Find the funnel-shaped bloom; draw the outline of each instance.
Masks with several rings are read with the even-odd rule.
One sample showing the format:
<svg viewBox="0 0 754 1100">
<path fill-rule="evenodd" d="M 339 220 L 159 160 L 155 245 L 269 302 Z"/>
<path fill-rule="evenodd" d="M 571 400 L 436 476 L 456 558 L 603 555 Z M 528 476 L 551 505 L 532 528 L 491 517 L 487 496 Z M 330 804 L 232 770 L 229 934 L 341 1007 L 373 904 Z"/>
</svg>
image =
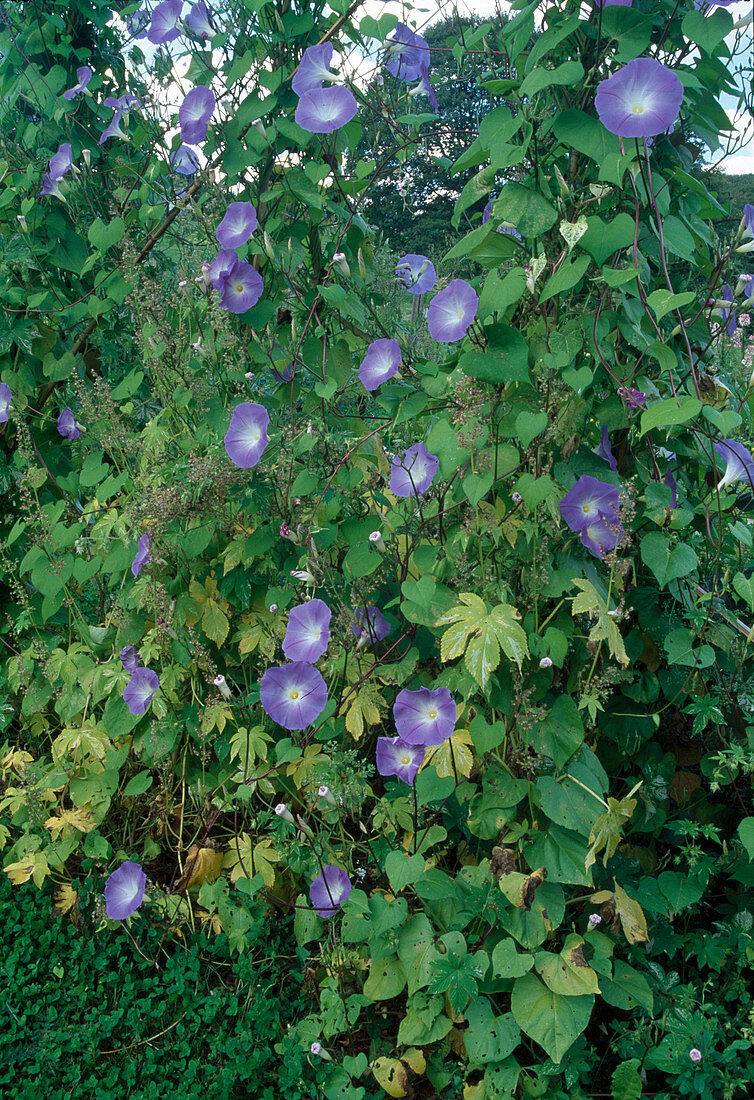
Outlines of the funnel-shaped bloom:
<svg viewBox="0 0 754 1100">
<path fill-rule="evenodd" d="M 60 180 L 52 177 L 49 173 L 44 175 L 42 185 L 40 192 L 40 196 L 53 196 L 65 201 L 65 198 L 60 189 Z"/>
<path fill-rule="evenodd" d="M 737 317 L 735 309 L 731 308 L 734 300 L 733 291 L 727 283 L 723 288 L 722 293 L 722 301 L 731 303 L 731 307 L 724 307 L 720 310 L 723 322 L 726 326 L 726 331 L 729 336 L 733 336 L 737 327 Z"/>
<path fill-rule="evenodd" d="M 60 412 L 57 422 L 57 429 L 60 435 L 71 441 L 76 440 L 82 433 L 84 429 L 79 425 L 73 412 L 70 408 L 65 408 Z"/>
<path fill-rule="evenodd" d="M 393 709 L 396 728 L 400 739 L 412 745 L 433 746 L 441 744 L 452 735 L 457 717 L 457 706 L 448 689 L 444 688 L 431 689 L 421 688 L 416 690 L 403 689 L 397 696 Z"/>
<path fill-rule="evenodd" d="M 10 387 L 5 383 L 0 383 L 0 423 L 4 423 L 8 421 L 11 407 L 12 392 Z"/>
<path fill-rule="evenodd" d="M 670 508 L 674 509 L 678 507 L 677 500 L 677 482 L 671 470 L 667 470 L 664 478 L 664 482 L 670 489 L 671 493 Z"/>
<path fill-rule="evenodd" d="M 260 701 L 265 713 L 278 724 L 289 730 L 304 730 L 321 714 L 327 702 L 327 686 L 319 671 L 307 662 L 299 661 L 287 665 L 268 668 L 263 675 L 260 684 Z"/>
<path fill-rule="evenodd" d="M 110 122 L 99 138 L 98 145 L 101 145 L 111 137 L 118 137 L 124 140 L 128 140 L 128 134 L 121 128 L 122 110 L 116 109 Z"/>
<path fill-rule="evenodd" d="M 120 650 L 119 656 L 124 670 L 131 675 L 138 670 L 138 657 L 134 646 L 127 646 Z"/>
<path fill-rule="evenodd" d="M 300 97 L 309 91 L 322 88 L 324 80 L 332 80 L 336 77 L 330 70 L 334 49 L 332 42 L 327 42 L 309 47 L 305 51 L 300 64 L 292 80 L 293 91 Z"/>
<path fill-rule="evenodd" d="M 617 461 L 612 451 L 609 435 L 607 427 L 603 427 L 601 431 L 601 437 L 599 446 L 595 449 L 595 453 L 606 462 L 613 471 L 617 471 Z"/>
<path fill-rule="evenodd" d="M 400 258 L 395 269 L 395 274 L 400 280 L 404 288 L 413 294 L 424 294 L 433 288 L 436 282 L 436 272 L 434 266 L 426 256 L 415 254 L 407 254 Z"/>
<path fill-rule="evenodd" d="M 384 776 L 394 775 L 410 786 L 412 786 L 425 755 L 425 750 L 423 746 L 408 743 L 399 737 L 390 738 L 381 736 L 377 741 L 376 756 L 377 771 Z"/>
<path fill-rule="evenodd" d="M 199 2 L 194 4 L 191 8 L 185 20 L 187 26 L 192 32 L 203 40 L 208 40 L 214 35 L 215 31 L 210 21 L 207 7 L 203 0 L 199 0 Z"/>
<path fill-rule="evenodd" d="M 342 86 L 334 86 L 327 88 L 315 88 L 304 93 L 299 100 L 295 113 L 295 120 L 301 128 L 311 133 L 329 133 L 347 124 L 357 114 L 358 104 L 350 90 Z"/>
<path fill-rule="evenodd" d="M 323 872 L 312 882 L 309 893 L 312 905 L 320 917 L 326 919 L 333 916 L 350 895 L 352 885 L 349 877 L 345 871 L 334 865 L 328 865 L 323 868 Z"/>
<path fill-rule="evenodd" d="M 604 8 L 610 6 L 632 6 L 632 0 L 594 0 L 595 6 Z"/>
<path fill-rule="evenodd" d="M 70 143 L 62 143 L 55 154 L 51 158 L 49 164 L 49 174 L 53 179 L 58 180 L 62 178 L 72 167 L 72 147 Z"/>
<path fill-rule="evenodd" d="M 391 467 L 390 489 L 397 497 L 408 497 L 420 495 L 429 489 L 439 466 L 439 458 L 428 451 L 424 443 L 420 442 L 407 449 L 404 453 L 393 457 Z"/>
<path fill-rule="evenodd" d="M 129 34 L 136 40 L 146 37 L 151 20 L 151 16 L 149 12 L 145 10 L 141 10 L 123 17 Z"/>
<path fill-rule="evenodd" d="M 476 316 L 479 303 L 479 297 L 469 283 L 460 279 L 455 279 L 432 299 L 427 311 L 427 318 L 430 335 L 437 341 L 450 343 L 462 339 Z"/>
<path fill-rule="evenodd" d="M 146 533 L 139 538 L 137 552 L 131 566 L 131 570 L 134 578 L 138 577 L 144 565 L 148 563 L 151 559 L 151 537 L 149 533 Z"/>
<path fill-rule="evenodd" d="M 430 59 L 430 49 L 426 40 L 403 23 L 399 23 L 395 29 L 393 37 L 386 42 L 388 57 L 385 67 L 394 77 L 407 82 L 411 82 L 420 78 L 423 71 L 428 71 Z"/>
<path fill-rule="evenodd" d="M 315 598 L 292 609 L 289 615 L 288 624 L 282 648 L 285 656 L 292 661 L 301 661 L 313 664 L 326 652 L 330 637 L 331 609 L 321 600 Z"/>
<path fill-rule="evenodd" d="M 561 499 L 559 507 L 564 520 L 571 530 L 580 533 L 586 526 L 599 520 L 605 518 L 616 524 L 618 519 L 619 491 L 614 485 L 601 481 L 589 475 L 582 475 L 570 491 Z"/>
<path fill-rule="evenodd" d="M 606 553 L 614 549 L 622 536 L 623 530 L 616 519 L 609 519 L 604 516 L 600 516 L 590 522 L 580 531 L 580 537 L 582 544 L 597 556 L 602 559 Z"/>
<path fill-rule="evenodd" d="M 437 112 L 439 105 L 436 94 L 429 80 L 429 75 L 427 67 L 421 70 L 421 76 L 419 82 L 414 88 L 409 91 L 409 96 L 422 95 L 426 95 L 433 110 Z"/>
<path fill-rule="evenodd" d="M 210 265 L 209 270 L 210 283 L 215 290 L 221 290 L 221 280 L 232 271 L 234 267 L 239 261 L 236 252 L 227 248 L 221 247 L 217 255 Z"/>
<path fill-rule="evenodd" d="M 733 440 L 725 440 L 716 443 L 714 448 L 716 453 L 726 464 L 725 471 L 717 486 L 717 490 L 737 481 L 745 481 L 749 488 L 754 490 L 754 459 L 749 451 L 740 442 Z"/>
<path fill-rule="evenodd" d="M 245 244 L 250 238 L 257 227 L 258 222 L 256 210 L 252 204 L 243 201 L 229 203 L 215 234 L 222 250 L 233 250 Z"/>
<path fill-rule="evenodd" d="M 169 42 L 179 37 L 180 33 L 180 21 L 183 4 L 183 0 L 163 0 L 153 10 L 151 22 L 147 35 L 148 40 L 155 45 L 161 45 Z"/>
<path fill-rule="evenodd" d="M 159 687 L 159 679 L 155 672 L 146 668 L 138 668 L 132 674 L 128 684 L 123 693 L 123 699 L 132 715 L 144 715 Z"/>
<path fill-rule="evenodd" d="M 194 151 L 185 144 L 181 144 L 175 151 L 171 152 L 169 159 L 169 163 L 172 169 L 177 173 L 183 175 L 192 175 L 199 169 L 199 161 Z"/>
<path fill-rule="evenodd" d="M 264 286 L 262 278 L 251 264 L 237 260 L 233 267 L 219 278 L 220 300 L 222 306 L 232 313 L 241 314 L 252 308 L 257 303 L 263 292 Z"/>
<path fill-rule="evenodd" d="M 390 634 L 392 628 L 380 610 L 374 605 L 370 605 L 366 610 L 358 609 L 355 613 L 355 622 L 351 625 L 352 632 L 357 638 L 377 642 L 382 640 Z"/>
<path fill-rule="evenodd" d="M 141 905 L 144 895 L 147 879 L 146 875 L 139 864 L 127 860 L 107 878 L 104 890 L 107 917 L 114 920 L 124 920 L 132 915 Z"/>
<path fill-rule="evenodd" d="M 140 100 L 135 94 L 129 93 L 125 93 L 117 97 L 106 97 L 104 101 L 104 106 L 113 108 L 122 111 L 128 111 L 132 108 L 137 108 L 141 109 L 142 105 Z"/>
<path fill-rule="evenodd" d="M 646 137 L 658 135 L 668 130 L 677 119 L 683 98 L 683 86 L 676 74 L 653 58 L 635 58 L 613 76 L 599 83 L 596 94 L 595 106 L 600 119 L 607 130 L 622 137 Z"/>
<path fill-rule="evenodd" d="M 380 339 L 370 343 L 365 357 L 359 367 L 359 378 L 366 389 L 372 391 L 395 375 L 401 366 L 401 353 L 399 341 L 392 339 Z"/>
<path fill-rule="evenodd" d="M 192 145 L 197 145 L 204 141 L 207 135 L 208 125 L 216 106 L 215 96 L 209 88 L 202 86 L 197 86 L 187 93 L 179 110 L 179 122 L 182 142 Z"/>
<path fill-rule="evenodd" d="M 77 75 L 78 81 L 74 86 L 63 93 L 63 98 L 68 101 L 71 101 L 82 92 L 86 90 L 93 74 L 93 70 L 88 66 L 77 67 Z"/>
<path fill-rule="evenodd" d="M 265 407 L 259 403 L 245 402 L 234 407 L 229 427 L 224 438 L 224 445 L 229 458 L 237 466 L 243 469 L 253 468 L 259 462 L 268 442 L 267 428 L 269 424 L 269 415 Z"/>
</svg>

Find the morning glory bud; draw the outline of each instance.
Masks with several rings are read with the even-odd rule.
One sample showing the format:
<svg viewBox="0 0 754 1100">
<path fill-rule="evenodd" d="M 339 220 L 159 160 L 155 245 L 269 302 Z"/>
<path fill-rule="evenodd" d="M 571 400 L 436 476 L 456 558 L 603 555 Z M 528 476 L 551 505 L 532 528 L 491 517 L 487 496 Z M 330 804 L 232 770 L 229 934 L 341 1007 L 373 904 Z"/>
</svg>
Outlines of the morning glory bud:
<svg viewBox="0 0 754 1100">
<path fill-rule="evenodd" d="M 552 667 L 553 662 L 551 658 L 545 656 L 540 660 L 539 665 L 540 668 L 545 669 Z"/>
<path fill-rule="evenodd" d="M 84 161 L 87 168 L 90 166 L 91 160 L 91 152 L 88 148 L 84 148 L 81 152 Z"/>
<path fill-rule="evenodd" d="M 315 579 L 312 573 L 307 570 L 293 570 L 290 575 L 296 579 L 308 583 L 313 583 Z"/>
<path fill-rule="evenodd" d="M 333 256 L 333 261 L 338 267 L 342 274 L 346 277 L 350 277 L 351 273 L 345 254 L 341 252 L 336 252 Z"/>
<path fill-rule="evenodd" d="M 28 227 L 26 221 L 25 216 L 21 214 L 22 215 L 16 215 L 16 219 L 18 223 L 20 229 L 24 232 L 28 232 Z"/>
<path fill-rule="evenodd" d="M 277 805 L 276 804 L 274 812 L 278 816 L 292 824 L 295 824 L 295 819 L 284 803 L 281 803 Z"/>
<path fill-rule="evenodd" d="M 226 699 L 231 698 L 232 694 L 231 690 L 228 686 L 224 676 L 218 675 L 213 681 L 214 685 L 218 688 L 222 696 Z"/>
<path fill-rule="evenodd" d="M 256 120 L 253 124 L 254 129 L 259 133 L 261 137 L 265 140 L 267 139 L 267 135 L 266 130 L 263 124 L 260 120 Z"/>
<path fill-rule="evenodd" d="M 319 1042 L 312 1042 L 310 1049 L 311 1053 L 321 1058 L 326 1061 L 332 1061 L 331 1055 L 323 1048 Z"/>
<path fill-rule="evenodd" d="M 318 788 L 318 796 L 323 799 L 331 805 L 336 806 L 337 803 L 328 786 L 327 785 L 323 785 Z"/>
<path fill-rule="evenodd" d="M 382 553 L 386 552 L 386 546 L 380 532 L 378 531 L 373 531 L 368 537 L 370 542 L 376 549 Z"/>
</svg>

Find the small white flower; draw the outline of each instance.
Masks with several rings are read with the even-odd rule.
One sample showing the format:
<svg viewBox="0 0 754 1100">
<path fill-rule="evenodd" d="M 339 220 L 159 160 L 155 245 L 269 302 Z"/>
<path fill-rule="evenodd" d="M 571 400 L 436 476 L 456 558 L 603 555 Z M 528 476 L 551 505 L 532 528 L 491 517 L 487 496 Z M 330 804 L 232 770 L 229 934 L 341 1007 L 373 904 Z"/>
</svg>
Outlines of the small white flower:
<svg viewBox="0 0 754 1100">
<path fill-rule="evenodd" d="M 322 1047 L 320 1043 L 315 1041 L 311 1044 L 310 1049 L 311 1053 L 321 1058 L 326 1061 L 332 1061 L 331 1055 Z"/>
<path fill-rule="evenodd" d="M 602 923 L 602 918 L 599 914 L 593 913 L 589 917 L 588 921 L 590 928 L 594 928 Z"/>
<path fill-rule="evenodd" d="M 82 150 L 82 156 L 86 166 L 89 167 L 91 162 L 91 152 L 87 147 Z"/>
<path fill-rule="evenodd" d="M 25 216 L 21 214 L 15 216 L 21 230 L 25 232 L 28 231 L 28 228 L 25 217 Z"/>
<path fill-rule="evenodd" d="M 213 680 L 214 685 L 218 688 L 222 696 L 227 699 L 231 698 L 232 693 L 223 675 L 219 675 Z"/>
<path fill-rule="evenodd" d="M 295 824 L 295 819 L 284 803 L 277 804 L 274 810 L 275 814 L 290 823 Z"/>
<path fill-rule="evenodd" d="M 386 546 L 380 531 L 371 532 L 368 537 L 370 542 L 378 551 L 382 553 L 386 552 Z"/>
<path fill-rule="evenodd" d="M 540 668 L 544 669 L 552 667 L 553 662 L 551 658 L 545 656 L 540 660 L 539 665 Z"/>
<path fill-rule="evenodd" d="M 689 1052 L 689 1057 L 691 1061 L 695 1063 L 699 1063 L 702 1059 L 702 1055 L 701 1051 L 697 1048 L 692 1048 Z"/>
<path fill-rule="evenodd" d="M 308 583 L 314 582 L 314 576 L 308 570 L 293 570 L 290 575 L 296 579 Z"/>
</svg>

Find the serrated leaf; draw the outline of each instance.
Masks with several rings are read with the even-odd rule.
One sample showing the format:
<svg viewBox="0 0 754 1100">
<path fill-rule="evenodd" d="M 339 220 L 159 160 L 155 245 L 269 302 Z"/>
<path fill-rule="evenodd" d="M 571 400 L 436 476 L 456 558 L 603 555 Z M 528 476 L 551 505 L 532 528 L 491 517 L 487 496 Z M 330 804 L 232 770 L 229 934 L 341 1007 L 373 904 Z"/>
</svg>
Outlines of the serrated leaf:
<svg viewBox="0 0 754 1100">
<path fill-rule="evenodd" d="M 607 641 L 612 656 L 624 667 L 630 663 L 620 631 L 605 602 L 599 595 L 591 581 L 575 577 L 573 583 L 583 591 L 577 596 L 572 598 L 572 614 L 586 613 L 592 618 L 597 617 L 597 621 L 590 632 L 589 637 L 590 642 Z"/>
<path fill-rule="evenodd" d="M 224 612 L 214 600 L 208 598 L 202 618 L 202 628 L 207 636 L 218 645 L 222 645 L 228 635 L 230 623 Z"/>
<path fill-rule="evenodd" d="M 444 778 L 462 776 L 466 777 L 470 775 L 473 763 L 473 743 L 469 731 L 465 729 L 458 729 L 441 745 L 428 748 L 425 753 L 424 766 L 431 763 L 435 768 L 439 777 Z"/>
<path fill-rule="evenodd" d="M 444 662 L 460 656 L 466 651 L 465 662 L 467 669 L 483 689 L 491 673 L 499 663 L 501 650 L 520 667 L 524 657 L 528 655 L 528 638 L 517 621 L 520 617 L 516 609 L 506 604 L 498 605 L 489 612 L 483 600 L 471 593 L 460 593 L 461 605 L 450 609 L 436 621 L 436 626 L 448 626 L 441 637 L 441 660 Z"/>
<path fill-rule="evenodd" d="M 640 1073 L 641 1063 L 639 1059 L 631 1059 L 620 1064 L 615 1070 L 612 1077 L 612 1100 L 641 1100 L 642 1092 L 642 1083 Z"/>
<path fill-rule="evenodd" d="M 375 685 L 367 683 L 352 697 L 345 719 L 346 727 L 356 741 L 363 735 L 365 720 L 368 725 L 375 725 L 379 723 L 381 718 L 380 706 L 384 709 L 387 705 L 385 700 Z"/>
</svg>

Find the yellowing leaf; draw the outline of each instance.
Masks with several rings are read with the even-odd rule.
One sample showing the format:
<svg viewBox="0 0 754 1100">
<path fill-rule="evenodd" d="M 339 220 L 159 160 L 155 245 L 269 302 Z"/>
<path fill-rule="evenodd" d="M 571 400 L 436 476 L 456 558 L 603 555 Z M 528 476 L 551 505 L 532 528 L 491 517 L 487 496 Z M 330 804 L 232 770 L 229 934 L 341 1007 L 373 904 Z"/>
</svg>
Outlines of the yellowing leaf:
<svg viewBox="0 0 754 1100">
<path fill-rule="evenodd" d="M 592 827 L 589 836 L 590 847 L 585 860 L 586 871 L 595 863 L 597 854 L 604 849 L 603 866 L 607 866 L 608 859 L 612 857 L 622 839 L 621 828 L 630 820 L 637 804 L 637 800 L 629 796 L 619 801 L 609 796 L 607 812 L 599 816 Z"/>
<path fill-rule="evenodd" d="M 501 649 L 510 660 L 514 660 L 520 668 L 523 658 L 528 655 L 528 642 L 527 635 L 517 621 L 521 617 L 515 608 L 507 604 L 496 605 L 489 613 L 483 599 L 472 593 L 461 593 L 459 597 L 461 604 L 444 613 L 436 622 L 435 626 L 448 626 L 441 639 L 441 658 L 443 662 L 459 657 L 465 652 L 465 663 L 468 670 L 483 689 L 490 675 L 499 664 Z"/>
<path fill-rule="evenodd" d="M 82 755 L 102 761 L 110 747 L 111 743 L 105 732 L 94 725 L 85 724 L 80 727 L 64 728 L 63 732 L 53 742 L 52 749 L 54 758 L 59 759 L 65 755 Z"/>
<path fill-rule="evenodd" d="M 10 830 L 4 825 L 0 823 L 0 850 L 4 849 L 10 836 Z"/>
<path fill-rule="evenodd" d="M 40 889 L 49 871 L 49 867 L 45 857 L 40 851 L 28 855 L 22 860 L 6 865 L 4 870 L 13 885 L 19 885 L 33 878 L 36 886 Z"/>
<path fill-rule="evenodd" d="M 69 912 L 76 905 L 78 897 L 77 891 L 73 889 L 70 884 L 64 884 L 56 890 L 55 899 L 55 907 L 62 914 Z"/>
<path fill-rule="evenodd" d="M 615 905 L 625 935 L 628 942 L 633 944 L 647 942 L 649 938 L 646 919 L 639 903 L 630 897 L 621 887 L 616 884 L 614 893 Z"/>
<path fill-rule="evenodd" d="M 468 777 L 471 771 L 473 763 L 473 744 L 469 731 L 465 729 L 457 729 L 447 740 L 440 745 L 431 747 L 426 750 L 423 766 L 430 763 L 434 766 L 440 778 L 461 776 Z"/>
<path fill-rule="evenodd" d="M 408 1076 L 405 1067 L 399 1059 L 382 1057 L 375 1060 L 371 1066 L 374 1077 L 389 1097 L 400 1098 L 407 1095 Z"/>
<path fill-rule="evenodd" d="M 84 806 L 74 809 L 61 811 L 59 815 L 51 817 L 45 821 L 44 825 L 52 834 L 55 840 L 62 831 L 67 837 L 72 829 L 83 833 L 89 833 L 96 825 L 89 806 Z"/>
<path fill-rule="evenodd" d="M 292 776 L 296 785 L 299 789 L 308 782 L 313 772 L 323 765 L 329 764 L 330 758 L 322 752 L 319 745 L 309 745 L 305 748 L 303 756 L 289 763 L 286 769 L 287 776 Z"/>
<path fill-rule="evenodd" d="M 211 929 L 214 934 L 218 934 L 223 931 L 222 922 L 218 913 L 216 912 L 209 913 L 208 911 L 201 909 L 197 909 L 196 914 L 202 926 L 205 926 L 208 922 Z"/>
<path fill-rule="evenodd" d="M 219 703 L 205 708 L 202 714 L 201 725 L 202 733 L 206 735 L 216 728 L 221 733 L 224 731 L 227 721 L 232 718 L 232 711 L 226 707 L 224 703 Z"/>
<path fill-rule="evenodd" d="M 250 835 L 245 833 L 232 840 L 223 861 L 223 866 L 231 869 L 231 880 L 235 882 L 242 877 L 250 879 L 257 873 L 261 874 L 268 889 L 274 884 L 275 876 L 274 864 L 280 860 L 280 855 L 274 848 L 270 838 L 264 838 L 255 845 Z"/>
<path fill-rule="evenodd" d="M 381 718 L 380 705 L 385 708 L 387 703 L 375 685 L 367 683 L 352 697 L 345 719 L 346 728 L 357 741 L 363 733 L 365 720 L 369 725 L 379 724 Z"/>
<path fill-rule="evenodd" d="M 207 636 L 218 645 L 222 645 L 228 635 L 230 624 L 227 616 L 218 603 L 208 598 L 202 618 L 202 628 Z"/>
<path fill-rule="evenodd" d="M 221 873 L 223 865 L 223 856 L 221 852 L 211 848 L 205 847 L 200 849 L 197 845 L 192 845 L 187 854 L 183 875 L 176 885 L 176 889 L 188 889 L 192 887 L 214 882 Z"/>
<path fill-rule="evenodd" d="M 6 772 L 10 770 L 15 771 L 18 775 L 22 774 L 25 768 L 26 764 L 33 761 L 33 757 L 27 752 L 22 750 L 14 750 L 9 752 L 2 758 L 0 778 L 4 781 L 6 776 Z"/>
<path fill-rule="evenodd" d="M 572 598 L 572 615 L 587 613 L 592 620 L 596 615 L 597 620 L 589 635 L 589 641 L 594 642 L 607 641 L 612 656 L 624 667 L 630 663 L 619 628 L 606 603 L 598 593 L 590 581 L 575 577 L 573 583 L 583 591 L 577 596 Z"/>
</svg>

